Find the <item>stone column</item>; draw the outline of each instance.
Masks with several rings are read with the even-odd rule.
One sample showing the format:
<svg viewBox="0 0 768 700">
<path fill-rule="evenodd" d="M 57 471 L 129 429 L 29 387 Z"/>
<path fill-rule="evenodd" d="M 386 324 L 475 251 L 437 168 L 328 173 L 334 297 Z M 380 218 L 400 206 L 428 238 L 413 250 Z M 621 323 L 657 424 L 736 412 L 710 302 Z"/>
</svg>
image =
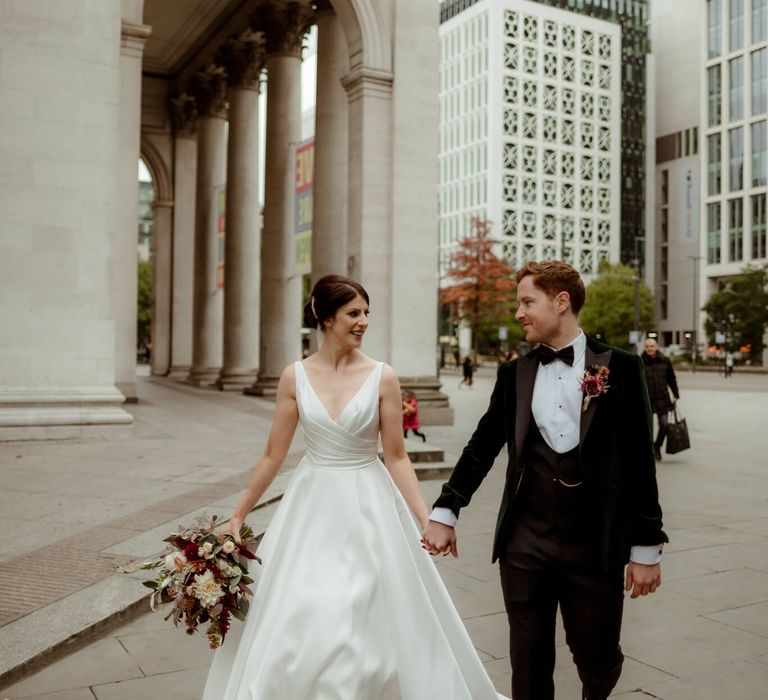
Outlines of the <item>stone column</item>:
<svg viewBox="0 0 768 700">
<path fill-rule="evenodd" d="M 324 275 L 332 273 L 345 274 L 347 257 L 347 220 L 348 102 L 342 79 L 349 69 L 348 50 L 340 21 L 328 0 L 319 0 L 315 16 L 318 30 L 314 182 L 314 197 L 312 243 L 312 284 Z"/>
<path fill-rule="evenodd" d="M 181 381 L 187 377 L 191 369 L 192 355 L 194 252 L 196 197 L 197 138 L 196 126 L 197 112 L 194 98 L 188 94 L 182 94 L 171 99 L 171 109 L 174 127 L 174 201 L 173 224 L 171 326 L 171 364 L 168 376 Z"/>
<path fill-rule="evenodd" d="M 349 100 L 349 130 L 347 274 L 364 285 L 371 298 L 372 321 L 366 334 L 365 352 L 377 359 L 391 363 L 392 347 L 391 323 L 394 310 L 391 303 L 392 171 L 392 74 L 377 70 L 358 67 L 343 79 Z"/>
<path fill-rule="evenodd" d="M 152 204 L 153 219 L 152 228 L 152 252 L 153 294 L 151 342 L 151 374 L 163 376 L 168 373 L 170 365 L 171 329 L 170 325 L 171 317 L 172 238 L 173 201 L 156 199 Z"/>
<path fill-rule="evenodd" d="M 121 90 L 120 39 L 121 4 L 112 0 L 95 4 L 89 0 L 68 0 L 66 7 L 40 3 L 0 4 L 0 210 L 0 441 L 108 437 L 130 437 L 131 415 L 122 408 L 124 397 L 115 387 L 113 280 L 113 245 L 118 225 L 118 181 L 123 172 L 118 143 L 121 108 L 133 115 L 135 104 L 119 105 Z M 28 460 L 14 459 L 8 445 L 0 458 L 4 487 L 24 484 L 24 474 L 12 479 L 11 468 L 22 469 Z M 133 275 L 136 279 L 137 199 L 132 200 Z M 138 53 L 148 28 L 139 26 L 136 40 Z M 137 180 L 137 154 L 129 172 L 135 188 Z M 129 44 L 131 30 L 126 28 L 121 41 Z"/>
<path fill-rule="evenodd" d="M 391 231 L 390 248 L 393 261 L 390 272 L 392 365 L 396 367 L 403 387 L 413 389 L 419 399 L 421 420 L 428 424 L 451 424 L 454 416 L 446 395 L 440 392 L 436 358 L 437 326 L 436 312 L 438 288 L 437 267 L 437 180 L 438 135 L 435 126 L 439 120 L 439 42 L 423 39 L 436 36 L 440 18 L 427 3 L 405 3 L 398 6 L 393 34 L 397 37 L 397 50 L 393 52 L 393 71 L 395 75 L 392 96 L 392 127 L 396 134 L 392 143 Z"/>
<path fill-rule="evenodd" d="M 253 29 L 264 33 L 266 42 L 267 98 L 267 126 L 265 164 L 265 200 L 262 242 L 260 338 L 262 338 L 258 380 L 245 393 L 259 395 L 274 395 L 280 374 L 285 366 L 301 357 L 301 278 L 295 271 L 294 219 L 292 210 L 293 164 L 291 158 L 291 146 L 300 140 L 300 58 L 301 40 L 309 25 L 311 10 L 308 3 L 297 2 L 287 6 L 279 4 L 265 6 L 253 15 Z"/>
<path fill-rule="evenodd" d="M 187 381 L 199 386 L 214 384 L 222 367 L 223 288 L 220 269 L 223 259 L 219 230 L 225 186 L 226 170 L 226 84 L 222 72 L 196 73 L 191 90 L 197 101 L 198 113 L 198 142 L 195 227 L 193 337 L 192 366 Z"/>
<path fill-rule="evenodd" d="M 232 40 L 217 54 L 217 63 L 226 69 L 229 88 L 229 119 L 226 208 L 227 214 L 227 232 L 225 240 L 225 256 L 226 264 L 224 304 L 223 366 L 216 386 L 224 390 L 242 390 L 252 385 L 257 375 L 259 340 L 260 266 L 260 242 L 261 214 L 259 202 L 259 87 L 264 55 L 263 39 L 259 37 L 251 41 Z"/>
<path fill-rule="evenodd" d="M 113 243 L 112 295 L 115 323 L 115 382 L 129 402 L 136 402 L 137 300 L 137 223 L 138 189 L 137 168 L 140 152 L 142 57 L 145 43 L 151 31 L 149 27 L 123 20 L 121 37 L 120 70 L 119 147 L 117 226 Z"/>
</svg>

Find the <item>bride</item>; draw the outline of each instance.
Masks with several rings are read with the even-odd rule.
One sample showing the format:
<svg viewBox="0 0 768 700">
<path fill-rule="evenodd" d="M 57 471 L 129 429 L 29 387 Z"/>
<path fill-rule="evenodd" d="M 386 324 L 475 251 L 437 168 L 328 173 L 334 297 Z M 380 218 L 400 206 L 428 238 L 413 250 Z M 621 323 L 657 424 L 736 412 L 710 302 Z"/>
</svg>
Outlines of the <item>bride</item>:
<svg viewBox="0 0 768 700">
<path fill-rule="evenodd" d="M 274 479 L 288 450 L 298 423 L 304 435 L 307 449 L 258 549 L 264 564 L 251 566 L 255 589 L 246 623 L 236 624 L 215 656 L 204 691 L 204 700 L 493 700 L 498 697 L 430 557 L 420 543 L 420 534 L 428 520 L 428 511 L 403 443 L 400 387 L 393 369 L 364 355 L 359 349 L 368 326 L 368 295 L 360 284 L 336 274 L 318 280 L 305 311 L 305 326 L 320 329 L 323 341 L 317 353 L 286 368 L 280 378 L 274 419 L 268 442 L 245 492 L 225 531 L 237 534 L 244 519 Z M 384 464 L 378 458 L 379 434 L 383 445 Z"/>
</svg>

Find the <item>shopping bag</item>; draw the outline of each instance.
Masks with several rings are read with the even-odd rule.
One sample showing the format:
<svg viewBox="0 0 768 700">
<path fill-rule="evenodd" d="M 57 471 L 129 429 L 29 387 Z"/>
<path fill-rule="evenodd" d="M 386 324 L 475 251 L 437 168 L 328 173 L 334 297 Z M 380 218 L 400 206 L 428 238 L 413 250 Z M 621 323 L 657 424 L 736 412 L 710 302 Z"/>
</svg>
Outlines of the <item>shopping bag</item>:
<svg viewBox="0 0 768 700">
<path fill-rule="evenodd" d="M 674 420 L 669 420 L 666 444 L 666 452 L 669 454 L 674 454 L 690 448 L 690 439 L 686 419 L 679 416 L 677 409 L 674 409 L 673 414 Z"/>
</svg>

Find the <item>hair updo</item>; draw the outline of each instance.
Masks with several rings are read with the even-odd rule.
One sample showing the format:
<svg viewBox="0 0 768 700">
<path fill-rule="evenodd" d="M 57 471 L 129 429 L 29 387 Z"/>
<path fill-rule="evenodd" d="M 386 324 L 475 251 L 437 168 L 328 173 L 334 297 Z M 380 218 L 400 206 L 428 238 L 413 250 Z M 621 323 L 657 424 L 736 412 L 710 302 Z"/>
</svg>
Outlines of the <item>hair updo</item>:
<svg viewBox="0 0 768 700">
<path fill-rule="evenodd" d="M 309 301 L 304 307 L 303 322 L 305 327 L 313 329 L 318 328 L 322 331 L 324 330 L 324 321 L 334 316 L 339 308 L 350 302 L 359 295 L 369 304 L 369 297 L 365 289 L 358 283 L 344 276 L 336 274 L 330 274 L 319 279 L 314 286 Z"/>
</svg>

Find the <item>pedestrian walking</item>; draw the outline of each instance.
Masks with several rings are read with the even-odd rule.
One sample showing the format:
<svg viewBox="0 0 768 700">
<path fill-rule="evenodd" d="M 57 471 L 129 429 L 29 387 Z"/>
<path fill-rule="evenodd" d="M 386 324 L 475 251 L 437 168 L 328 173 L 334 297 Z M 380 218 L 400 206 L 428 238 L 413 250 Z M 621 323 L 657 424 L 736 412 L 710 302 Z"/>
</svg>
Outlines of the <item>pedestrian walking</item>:
<svg viewBox="0 0 768 700">
<path fill-rule="evenodd" d="M 731 377 L 733 373 L 734 363 L 734 357 L 733 352 L 727 351 L 725 355 L 724 363 L 725 367 L 724 375 L 726 378 Z"/>
<path fill-rule="evenodd" d="M 666 438 L 668 429 L 668 414 L 674 407 L 679 397 L 679 391 L 673 366 L 670 360 L 660 351 L 656 339 L 649 338 L 645 341 L 642 355 L 651 408 L 652 412 L 656 415 L 658 423 L 658 433 L 653 445 L 654 457 L 659 462 L 662 458 L 661 449 Z"/>
<path fill-rule="evenodd" d="M 410 430 L 417 436 L 421 438 L 423 442 L 426 442 L 426 436 L 419 430 L 421 426 L 418 411 L 418 402 L 413 391 L 407 390 L 402 392 L 403 428 L 404 439 L 408 437 L 408 431 Z"/>
<path fill-rule="evenodd" d="M 471 388 L 473 384 L 473 379 L 474 367 L 471 358 L 468 356 L 466 356 L 463 361 L 462 366 L 462 371 L 463 377 L 458 386 L 461 386 L 465 384 Z"/>
</svg>

